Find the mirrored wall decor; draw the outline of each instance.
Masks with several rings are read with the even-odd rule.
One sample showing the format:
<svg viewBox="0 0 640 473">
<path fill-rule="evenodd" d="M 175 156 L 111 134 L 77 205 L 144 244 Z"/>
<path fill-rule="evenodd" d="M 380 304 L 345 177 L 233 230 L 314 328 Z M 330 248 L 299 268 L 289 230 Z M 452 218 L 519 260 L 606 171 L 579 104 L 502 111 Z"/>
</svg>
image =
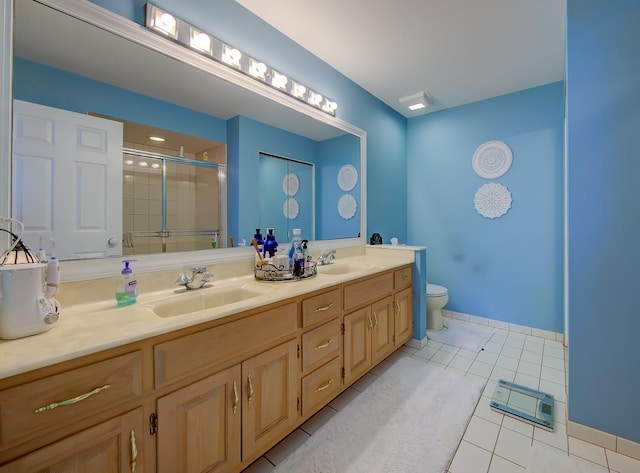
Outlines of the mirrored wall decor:
<svg viewBox="0 0 640 473">
<path fill-rule="evenodd" d="M 258 172 L 260 152 L 283 156 L 299 156 L 313 165 L 315 177 L 312 187 L 312 220 L 305 226 L 316 240 L 344 239 L 362 243 L 361 233 L 365 223 L 363 213 L 358 212 L 357 221 L 334 218 L 336 203 L 342 194 L 337 183 L 337 172 L 346 164 L 354 166 L 361 178 L 352 192 L 360 210 L 364 207 L 362 177 L 366 161 L 365 134 L 362 130 L 318 110 L 314 110 L 295 99 L 275 93 L 269 87 L 161 38 L 127 19 L 86 0 L 26 0 L 15 3 L 13 79 L 13 95 L 15 99 L 73 112 L 109 117 L 222 143 L 226 149 L 226 168 L 220 167 L 226 179 L 227 188 L 210 207 L 220 206 L 221 217 L 226 217 L 226 225 L 209 221 L 201 230 L 209 233 L 218 231 L 218 235 L 206 235 L 209 248 L 217 237 L 216 248 L 224 247 L 229 238 L 250 240 L 256 227 L 272 225 L 261 223 L 259 206 L 265 191 Z M 281 178 L 270 182 L 271 193 L 280 195 L 279 213 L 284 220 L 282 182 Z M 307 214 L 299 194 L 302 190 L 302 179 L 299 192 L 293 196 L 299 203 L 299 218 Z M 162 266 L 162 259 L 142 260 L 137 266 Z M 127 233 L 123 227 L 117 238 L 125 243 Z M 286 239 L 290 222 L 284 222 L 282 238 Z M 121 213 L 119 219 L 125 221 L 125 214 Z"/>
</svg>

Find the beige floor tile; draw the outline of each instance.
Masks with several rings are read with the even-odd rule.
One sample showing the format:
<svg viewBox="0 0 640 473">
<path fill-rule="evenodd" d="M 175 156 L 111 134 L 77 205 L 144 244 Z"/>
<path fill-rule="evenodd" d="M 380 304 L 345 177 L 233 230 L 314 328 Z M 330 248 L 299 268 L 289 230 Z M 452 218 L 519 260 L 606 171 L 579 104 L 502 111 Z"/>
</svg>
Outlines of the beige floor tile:
<svg viewBox="0 0 640 473">
<path fill-rule="evenodd" d="M 449 468 L 450 473 L 487 473 L 491 459 L 491 454 L 490 452 L 463 440 L 460 445 Z"/>
<path fill-rule="evenodd" d="M 532 444 L 532 438 L 509 429 L 501 428 L 498 438 L 494 453 L 506 459 L 523 467 L 527 467 L 529 451 Z"/>
<path fill-rule="evenodd" d="M 477 416 L 473 416 L 464 434 L 463 439 L 470 443 L 480 447 L 488 451 L 493 452 L 497 439 L 500 428 L 500 426 L 490 421 Z"/>
<path fill-rule="evenodd" d="M 497 455 L 493 455 L 492 458 L 489 470 L 489 473 L 522 473 L 526 472 L 526 468 L 509 461 Z"/>
<path fill-rule="evenodd" d="M 303 444 L 310 436 L 305 432 L 299 429 L 296 429 L 283 440 L 266 453 L 265 456 L 270 462 L 277 466 L 280 463 L 291 453 Z"/>
<path fill-rule="evenodd" d="M 604 448 L 598 446 L 573 437 L 568 437 L 569 449 L 569 453 L 585 459 L 603 466 L 607 466 L 607 460 Z"/>
<path fill-rule="evenodd" d="M 606 449 L 606 454 L 608 462 L 609 468 L 617 473 L 636 473 L 640 472 L 640 460 L 635 459 Z"/>
</svg>

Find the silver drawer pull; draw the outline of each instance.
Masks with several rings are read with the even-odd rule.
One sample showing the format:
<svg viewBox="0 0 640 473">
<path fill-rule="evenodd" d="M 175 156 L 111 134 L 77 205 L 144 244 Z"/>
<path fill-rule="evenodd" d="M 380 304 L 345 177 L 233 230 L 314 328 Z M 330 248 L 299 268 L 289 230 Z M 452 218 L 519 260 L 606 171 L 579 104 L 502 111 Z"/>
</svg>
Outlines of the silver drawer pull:
<svg viewBox="0 0 640 473">
<path fill-rule="evenodd" d="M 316 346 L 315 349 L 316 350 L 327 348 L 333 341 L 333 337 L 326 342 L 326 343 Z"/>
<path fill-rule="evenodd" d="M 328 310 L 333 307 L 334 304 L 332 303 L 330 303 L 324 306 L 320 307 L 319 307 L 315 309 L 315 312 L 320 312 Z"/>
<path fill-rule="evenodd" d="M 315 389 L 315 391 L 316 393 L 327 389 L 333 381 L 333 378 L 330 378 L 326 384 Z"/>
<path fill-rule="evenodd" d="M 74 404 L 107 389 L 110 388 L 110 385 L 104 385 L 84 394 L 78 396 L 64 401 L 59 402 L 55 402 L 51 404 L 35 409 L 34 412 L 35 414 L 54 409 L 58 407 Z"/>
</svg>

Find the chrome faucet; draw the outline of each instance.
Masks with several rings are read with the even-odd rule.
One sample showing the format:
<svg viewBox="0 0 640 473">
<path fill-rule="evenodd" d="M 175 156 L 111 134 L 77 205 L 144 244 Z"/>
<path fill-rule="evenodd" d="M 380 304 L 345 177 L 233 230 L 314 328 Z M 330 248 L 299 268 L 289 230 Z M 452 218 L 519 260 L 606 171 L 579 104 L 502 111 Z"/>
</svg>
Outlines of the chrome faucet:
<svg viewBox="0 0 640 473">
<path fill-rule="evenodd" d="M 321 254 L 318 259 L 318 262 L 322 265 L 330 264 L 332 260 L 336 260 L 336 250 L 334 249 L 326 253 Z"/>
<path fill-rule="evenodd" d="M 186 277 L 184 273 L 181 273 L 176 281 L 176 285 L 183 285 L 187 290 L 196 289 L 202 288 L 209 280 L 214 275 L 210 272 L 209 272 L 205 266 L 198 267 L 200 268 L 192 267 L 192 274 L 190 278 Z M 201 275 L 198 282 L 195 281 L 197 275 Z"/>
</svg>

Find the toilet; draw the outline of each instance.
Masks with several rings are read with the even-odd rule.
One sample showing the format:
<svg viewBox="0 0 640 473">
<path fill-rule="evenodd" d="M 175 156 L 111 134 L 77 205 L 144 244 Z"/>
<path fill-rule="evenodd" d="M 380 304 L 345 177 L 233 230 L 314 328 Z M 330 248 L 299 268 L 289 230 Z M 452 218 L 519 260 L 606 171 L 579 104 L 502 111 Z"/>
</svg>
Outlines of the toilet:
<svg viewBox="0 0 640 473">
<path fill-rule="evenodd" d="M 442 330 L 443 328 L 442 308 L 446 305 L 449 299 L 448 296 L 448 291 L 446 287 L 438 285 L 427 283 L 426 288 L 427 323 L 427 330 Z"/>
</svg>

